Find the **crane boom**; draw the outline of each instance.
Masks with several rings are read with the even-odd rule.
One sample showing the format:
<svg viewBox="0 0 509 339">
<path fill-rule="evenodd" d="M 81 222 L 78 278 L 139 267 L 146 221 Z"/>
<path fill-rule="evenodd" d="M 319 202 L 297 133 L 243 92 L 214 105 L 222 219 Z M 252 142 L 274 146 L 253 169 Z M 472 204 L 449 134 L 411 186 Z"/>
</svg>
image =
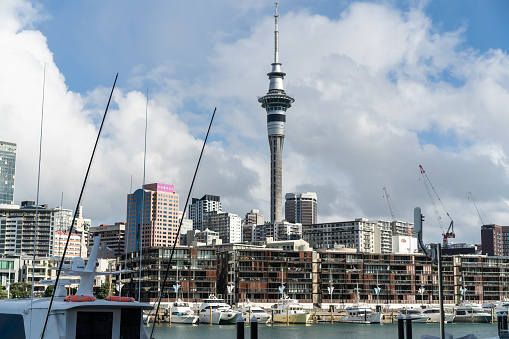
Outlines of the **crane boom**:
<svg viewBox="0 0 509 339">
<path fill-rule="evenodd" d="M 455 238 L 454 228 L 453 225 L 453 221 L 446 209 L 444 205 L 430 181 L 426 173 L 421 165 L 419 165 L 420 171 L 428 194 L 432 203 L 437 219 L 442 230 L 443 240 L 443 247 L 446 248 L 449 246 L 448 239 L 451 238 Z M 442 220 L 433 196 L 433 192 L 437 198 L 445 212 L 450 220 L 450 224 L 446 232 L 443 225 Z"/>
<path fill-rule="evenodd" d="M 471 192 L 468 192 L 469 195 L 472 201 L 473 202 L 479 217 L 482 225 L 486 225 L 485 224 L 482 218 L 479 208 L 478 208 L 476 200 Z"/>
<path fill-rule="evenodd" d="M 385 196 L 387 200 L 389 207 L 393 222 L 394 221 L 396 221 L 396 216 L 397 212 L 391 200 L 387 190 L 385 186 L 383 189 L 385 194 Z"/>
</svg>

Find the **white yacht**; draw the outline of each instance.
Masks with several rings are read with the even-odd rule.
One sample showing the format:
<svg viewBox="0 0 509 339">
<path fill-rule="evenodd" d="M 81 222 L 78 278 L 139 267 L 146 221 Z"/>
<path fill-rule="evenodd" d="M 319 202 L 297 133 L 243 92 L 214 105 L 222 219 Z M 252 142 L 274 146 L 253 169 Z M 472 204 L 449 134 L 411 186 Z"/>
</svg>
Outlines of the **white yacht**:
<svg viewBox="0 0 509 339">
<path fill-rule="evenodd" d="M 257 318 L 258 322 L 259 323 L 267 323 L 270 319 L 271 316 L 264 310 L 262 308 L 251 302 L 250 303 L 249 299 L 244 302 L 238 304 L 238 309 L 242 314 L 243 317 L 246 322 L 249 322 L 253 315 Z"/>
<path fill-rule="evenodd" d="M 426 315 L 422 314 L 420 310 L 414 309 L 402 309 L 401 308 L 400 313 L 405 316 L 410 316 L 412 320 L 412 323 L 424 323 L 428 322 L 429 317 Z"/>
<path fill-rule="evenodd" d="M 303 324 L 308 322 L 310 316 L 309 312 L 304 310 L 303 308 L 296 299 L 289 299 L 287 296 L 283 295 L 283 298 L 278 300 L 277 303 L 272 306 L 273 312 L 273 322 L 280 323 Z"/>
<path fill-rule="evenodd" d="M 190 307 L 188 302 L 183 302 L 180 298 L 176 301 L 172 303 L 171 310 L 171 323 L 182 324 L 195 324 L 198 322 L 199 318 Z"/>
<path fill-rule="evenodd" d="M 377 312 L 373 312 L 371 308 L 367 306 L 357 306 L 353 307 L 346 307 L 346 315 L 340 318 L 338 322 L 351 323 L 362 323 L 367 324 L 376 323 L 380 323 L 381 321 L 382 314 Z"/>
<path fill-rule="evenodd" d="M 456 314 L 454 320 L 455 323 L 490 323 L 492 319 L 492 315 L 481 307 L 480 305 L 472 304 L 463 304 L 457 307 L 455 311 Z"/>
<path fill-rule="evenodd" d="M 208 299 L 204 299 L 200 306 L 199 313 L 199 319 L 200 323 L 225 324 L 235 324 L 239 316 L 241 316 L 241 313 L 232 309 L 230 305 L 226 304 L 223 299 L 219 299 L 212 295 Z"/>
<path fill-rule="evenodd" d="M 76 295 L 66 296 L 65 284 L 72 282 L 68 279 L 59 279 L 45 332 L 43 338 L 62 338 L 73 339 L 85 336 L 91 337 L 100 335 L 101 338 L 133 338 L 148 339 L 149 337 L 142 323 L 142 312 L 153 308 L 150 304 L 135 302 L 133 298 L 123 297 L 112 297 L 107 300 L 96 299 L 93 295 L 93 283 L 95 275 L 116 274 L 121 272 L 95 272 L 100 240 L 100 236 L 94 238 L 94 244 L 86 268 L 82 258 L 73 258 L 70 265 L 62 266 L 62 274 L 81 277 L 79 286 Z M 35 298 L 33 299 L 9 299 L 0 301 L 0 333 L 3 338 L 13 338 L 40 339 L 42 333 L 51 298 Z M 54 283 L 49 280 L 44 283 Z"/>
<path fill-rule="evenodd" d="M 428 321 L 426 322 L 435 323 L 440 323 L 440 308 L 438 307 L 427 307 L 421 311 L 422 314 L 428 317 Z M 447 323 L 452 323 L 455 317 L 455 314 L 451 313 L 448 312 L 444 310 L 444 321 Z"/>
</svg>

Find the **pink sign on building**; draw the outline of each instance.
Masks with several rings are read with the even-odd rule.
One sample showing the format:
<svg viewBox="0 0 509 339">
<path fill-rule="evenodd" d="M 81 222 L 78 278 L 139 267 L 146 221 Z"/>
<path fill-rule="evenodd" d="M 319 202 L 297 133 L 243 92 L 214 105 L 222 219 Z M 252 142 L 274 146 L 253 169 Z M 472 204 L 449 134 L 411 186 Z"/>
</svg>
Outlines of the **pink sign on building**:
<svg viewBox="0 0 509 339">
<path fill-rule="evenodd" d="M 174 185 L 169 185 L 165 184 L 157 183 L 157 191 L 159 191 L 171 193 L 175 193 Z"/>
</svg>

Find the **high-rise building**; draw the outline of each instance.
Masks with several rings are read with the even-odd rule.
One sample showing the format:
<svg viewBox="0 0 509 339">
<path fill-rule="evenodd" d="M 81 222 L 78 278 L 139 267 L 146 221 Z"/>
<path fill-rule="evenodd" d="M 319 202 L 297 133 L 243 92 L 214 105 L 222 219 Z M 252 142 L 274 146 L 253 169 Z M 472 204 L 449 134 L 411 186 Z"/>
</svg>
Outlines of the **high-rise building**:
<svg viewBox="0 0 509 339">
<path fill-rule="evenodd" d="M 223 243 L 236 243 L 242 241 L 242 229 L 241 218 L 235 214 L 217 211 L 213 211 L 205 213 L 204 218 L 203 225 L 208 229 L 219 233 L 219 237 Z"/>
<path fill-rule="evenodd" d="M 502 226 L 494 224 L 489 224 L 481 226 L 481 232 L 482 254 L 486 254 L 489 256 L 509 256 L 509 226 Z"/>
<path fill-rule="evenodd" d="M 138 189 L 132 194 L 128 194 L 127 209 L 127 214 L 126 237 L 125 246 L 126 252 L 138 251 L 140 247 L 144 248 L 150 246 L 173 246 L 174 242 L 180 243 L 177 235 L 178 227 L 179 203 L 179 196 L 175 191 L 174 186 L 160 183 L 146 184 L 143 189 Z"/>
<path fill-rule="evenodd" d="M 34 201 L 23 201 L 21 205 L 0 206 L 0 255 L 13 254 L 18 254 L 34 255 L 34 240 L 35 242 L 35 252 L 36 256 L 45 257 L 50 257 L 53 255 L 54 243 L 54 234 L 55 230 L 54 223 L 56 209 L 49 209 L 47 205 L 41 205 L 36 208 Z M 35 233 L 36 225 L 37 218 L 37 238 Z"/>
<path fill-rule="evenodd" d="M 312 192 L 304 192 L 302 193 L 287 193 L 285 196 L 286 201 L 285 204 L 285 218 L 288 222 L 293 223 L 299 223 L 304 225 L 308 225 L 317 223 L 317 197 L 316 193 Z"/>
<path fill-rule="evenodd" d="M 15 173 L 16 151 L 16 144 L 0 140 L 0 204 L 14 204 L 14 195 Z"/>
<path fill-rule="evenodd" d="M 189 207 L 189 219 L 193 220 L 193 228 L 196 230 L 204 231 L 206 228 L 203 223 L 205 213 L 215 211 L 222 211 L 222 205 L 219 196 L 209 195 L 204 195 L 201 199 L 193 198 L 192 203 Z"/>
<path fill-rule="evenodd" d="M 270 199 L 271 203 L 270 210 L 270 218 L 272 224 L 282 221 L 282 153 L 285 134 L 286 112 L 295 100 L 284 91 L 283 80 L 286 74 L 282 72 L 279 60 L 278 33 L 278 23 L 277 2 L 276 2 L 274 39 L 275 41 L 274 60 L 271 72 L 267 74 L 270 81 L 268 93 L 258 99 L 267 114 L 267 121 L 268 137 L 271 156 L 270 161 L 271 165 L 270 174 Z"/>
<path fill-rule="evenodd" d="M 246 225 L 263 225 L 264 223 L 264 218 L 263 214 L 260 213 L 258 209 L 251 209 L 251 211 L 247 213 L 246 214 L 244 221 L 245 226 Z"/>
<path fill-rule="evenodd" d="M 97 235 L 101 235 L 101 244 L 113 250 L 116 256 L 120 256 L 125 250 L 125 232 L 126 222 L 117 222 L 113 225 L 108 225 L 104 224 L 94 227 L 89 228 L 90 234 Z M 90 237 L 90 246 L 93 246 L 93 237 Z"/>
</svg>

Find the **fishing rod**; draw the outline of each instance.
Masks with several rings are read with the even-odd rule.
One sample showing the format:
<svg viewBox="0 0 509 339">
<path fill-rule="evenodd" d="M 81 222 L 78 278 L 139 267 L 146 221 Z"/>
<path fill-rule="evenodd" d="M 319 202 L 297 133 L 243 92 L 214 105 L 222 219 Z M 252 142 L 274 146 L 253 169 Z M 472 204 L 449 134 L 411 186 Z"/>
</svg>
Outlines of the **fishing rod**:
<svg viewBox="0 0 509 339">
<path fill-rule="evenodd" d="M 41 335 L 41 339 L 43 339 L 52 305 L 57 288 L 66 253 L 70 240 L 74 225 L 79 209 L 79 208 L 86 184 L 93 160 L 98 143 L 105 120 L 111 100 L 112 96 L 118 76 L 117 72 L 115 79 L 109 98 L 103 117 L 92 153 L 83 184 L 81 190 L 69 232 L 60 263 L 55 282 L 53 291 L 48 309 L 45 320 L 43 329 Z"/>
<path fill-rule="evenodd" d="M 178 237 L 179 239 L 182 224 L 191 194 L 197 174 L 205 147 L 209 134 L 216 111 L 215 107 L 212 116 L 204 141 L 198 161 L 194 174 L 190 188 L 188 194 L 184 208 L 184 214 L 180 220 L 178 229 L 177 234 L 175 238 L 167 267 L 160 294 L 155 314 L 158 314 L 162 297 L 168 276 L 171 265 L 172 260 L 175 250 Z M 153 338 L 153 335 L 155 327 L 155 320 L 152 325 L 151 333 L 149 338 Z"/>
</svg>

